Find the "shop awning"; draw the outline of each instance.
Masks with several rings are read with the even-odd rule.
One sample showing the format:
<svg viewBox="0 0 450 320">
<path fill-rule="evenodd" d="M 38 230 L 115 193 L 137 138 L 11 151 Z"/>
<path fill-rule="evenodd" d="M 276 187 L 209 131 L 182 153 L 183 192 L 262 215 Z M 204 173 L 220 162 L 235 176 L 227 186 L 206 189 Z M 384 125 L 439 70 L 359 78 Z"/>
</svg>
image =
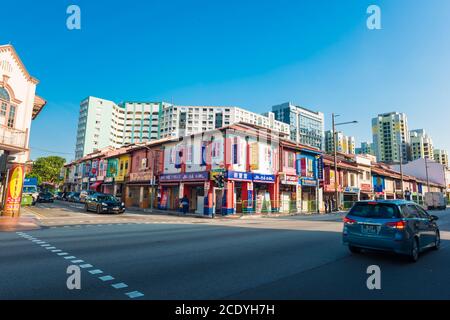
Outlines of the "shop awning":
<svg viewBox="0 0 450 320">
<path fill-rule="evenodd" d="M 99 188 L 103 182 L 99 181 L 98 181 L 94 183 L 90 186 L 90 190 L 98 191 Z"/>
</svg>

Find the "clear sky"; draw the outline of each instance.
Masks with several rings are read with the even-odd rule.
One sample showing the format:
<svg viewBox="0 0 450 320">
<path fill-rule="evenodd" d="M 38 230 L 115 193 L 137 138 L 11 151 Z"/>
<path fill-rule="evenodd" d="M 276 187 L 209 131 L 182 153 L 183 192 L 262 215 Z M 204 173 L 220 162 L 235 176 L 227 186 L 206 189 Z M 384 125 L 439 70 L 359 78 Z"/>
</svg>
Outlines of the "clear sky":
<svg viewBox="0 0 450 320">
<path fill-rule="evenodd" d="M 68 159 L 73 157 L 80 100 L 90 95 L 112 100 L 166 101 L 178 104 L 239 106 L 257 112 L 269 111 L 272 105 L 288 101 L 325 113 L 326 127 L 330 126 L 331 112 L 340 113 L 342 120 L 358 120 L 359 124 L 341 128 L 348 134 L 356 136 L 357 143 L 371 139 L 371 118 L 377 114 L 392 111 L 407 112 L 410 129 L 425 128 L 432 136 L 436 147 L 450 150 L 449 128 L 450 112 L 450 0 L 413 1 L 407 0 L 327 0 L 291 1 L 201 0 L 153 1 L 136 0 L 120 1 L 92 0 L 4 1 L 1 6 L 0 43 L 12 42 L 31 74 L 39 79 L 38 94 L 48 100 L 48 104 L 32 125 L 31 138 L 32 158 L 59 152 Z M 66 9 L 72 3 L 81 7 L 81 30 L 70 31 L 66 27 Z M 372 4 L 380 6 L 382 14 L 382 30 L 367 30 L 367 7 Z"/>
</svg>

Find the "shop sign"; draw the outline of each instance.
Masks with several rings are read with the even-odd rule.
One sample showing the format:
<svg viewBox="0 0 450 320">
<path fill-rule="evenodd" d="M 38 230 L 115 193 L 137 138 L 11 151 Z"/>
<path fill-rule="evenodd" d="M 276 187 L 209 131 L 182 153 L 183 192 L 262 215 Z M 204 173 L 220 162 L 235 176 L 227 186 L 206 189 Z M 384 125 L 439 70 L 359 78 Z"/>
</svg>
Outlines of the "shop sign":
<svg viewBox="0 0 450 320">
<path fill-rule="evenodd" d="M 301 185 L 306 186 L 315 186 L 317 185 L 317 181 L 315 180 L 307 179 L 303 178 L 302 180 L 301 178 Z"/>
<path fill-rule="evenodd" d="M 281 181 L 281 184 L 292 185 L 297 185 L 299 184 L 299 180 L 297 176 L 295 176 L 285 175 Z"/>
<path fill-rule="evenodd" d="M 345 187 L 344 192 L 347 193 L 359 193 L 360 191 L 360 189 L 356 187 Z"/>
<path fill-rule="evenodd" d="M 92 178 L 90 178 L 89 181 L 91 182 L 95 182 L 98 180 L 94 177 Z"/>
<path fill-rule="evenodd" d="M 109 183 L 113 181 L 113 177 L 106 177 L 104 180 L 104 182 Z"/>
<path fill-rule="evenodd" d="M 6 199 L 4 207 L 4 215 L 9 216 L 18 216 L 20 211 L 21 200 L 23 183 L 24 179 L 24 170 L 22 165 L 15 165 L 11 168 L 7 186 L 6 195 Z"/>
<path fill-rule="evenodd" d="M 152 173 L 144 172 L 136 172 L 134 173 L 130 173 L 129 178 L 129 182 L 150 181 L 152 180 Z"/>
<path fill-rule="evenodd" d="M 372 189 L 370 184 L 361 184 L 361 190 L 364 191 L 371 191 Z"/>
<path fill-rule="evenodd" d="M 82 179 L 82 182 L 85 183 L 89 182 L 89 178 L 87 177 L 86 177 Z"/>
<path fill-rule="evenodd" d="M 208 171 L 204 171 L 204 172 L 181 173 L 170 174 L 166 174 L 160 175 L 160 182 L 177 181 L 195 181 L 208 180 L 209 176 L 209 172 Z"/>
<path fill-rule="evenodd" d="M 253 174 L 248 172 L 226 171 L 225 178 L 229 180 L 250 181 L 252 181 L 253 177 Z"/>
<path fill-rule="evenodd" d="M 256 182 L 271 183 L 275 183 L 275 177 L 274 175 L 270 175 L 254 173 L 253 176 L 253 181 Z"/>
</svg>

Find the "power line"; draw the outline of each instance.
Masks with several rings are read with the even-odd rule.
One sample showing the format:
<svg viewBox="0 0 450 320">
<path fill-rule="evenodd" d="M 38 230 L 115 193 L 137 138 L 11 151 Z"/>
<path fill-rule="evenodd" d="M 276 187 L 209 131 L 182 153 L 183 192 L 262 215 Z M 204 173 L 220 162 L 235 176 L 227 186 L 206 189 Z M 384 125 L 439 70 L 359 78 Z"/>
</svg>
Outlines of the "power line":
<svg viewBox="0 0 450 320">
<path fill-rule="evenodd" d="M 31 148 L 29 149 L 36 150 L 49 153 L 65 155 L 72 155 L 75 153 L 67 153 L 61 152 L 50 150 L 34 147 L 30 147 Z"/>
</svg>

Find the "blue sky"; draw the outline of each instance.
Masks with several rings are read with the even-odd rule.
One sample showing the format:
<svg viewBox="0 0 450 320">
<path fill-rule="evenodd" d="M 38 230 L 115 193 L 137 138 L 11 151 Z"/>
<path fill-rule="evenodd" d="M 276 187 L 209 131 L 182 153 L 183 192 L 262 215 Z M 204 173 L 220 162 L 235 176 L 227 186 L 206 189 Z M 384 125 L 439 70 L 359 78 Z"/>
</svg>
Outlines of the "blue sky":
<svg viewBox="0 0 450 320">
<path fill-rule="evenodd" d="M 449 39 L 450 1 L 364 0 L 265 1 L 221 0 L 147 1 L 142 0 L 112 1 L 101 0 L 41 1 L 28 1 L 3 2 L 1 11 L 9 13 L 0 19 L 0 43 L 12 42 L 31 74 L 39 79 L 38 93 L 49 101 L 46 108 L 32 124 L 31 138 L 32 158 L 59 152 L 68 159 L 73 157 L 79 102 L 88 95 L 114 100 L 165 101 L 181 104 L 216 105 L 235 105 L 257 112 L 269 111 L 271 105 L 288 101 L 324 112 L 328 129 L 332 111 L 341 114 L 342 120 L 358 120 L 359 124 L 342 128 L 348 134 L 356 136 L 358 142 L 371 139 L 370 119 L 381 112 L 399 111 L 408 113 L 410 129 L 425 128 L 432 136 L 436 147 L 450 149 L 448 127 L 450 116 L 450 43 Z M 66 28 L 66 8 L 71 4 L 80 5 L 82 15 L 82 30 L 72 32 Z M 366 25 L 366 8 L 373 3 L 379 5 L 382 12 L 382 30 L 367 30 Z"/>
</svg>

